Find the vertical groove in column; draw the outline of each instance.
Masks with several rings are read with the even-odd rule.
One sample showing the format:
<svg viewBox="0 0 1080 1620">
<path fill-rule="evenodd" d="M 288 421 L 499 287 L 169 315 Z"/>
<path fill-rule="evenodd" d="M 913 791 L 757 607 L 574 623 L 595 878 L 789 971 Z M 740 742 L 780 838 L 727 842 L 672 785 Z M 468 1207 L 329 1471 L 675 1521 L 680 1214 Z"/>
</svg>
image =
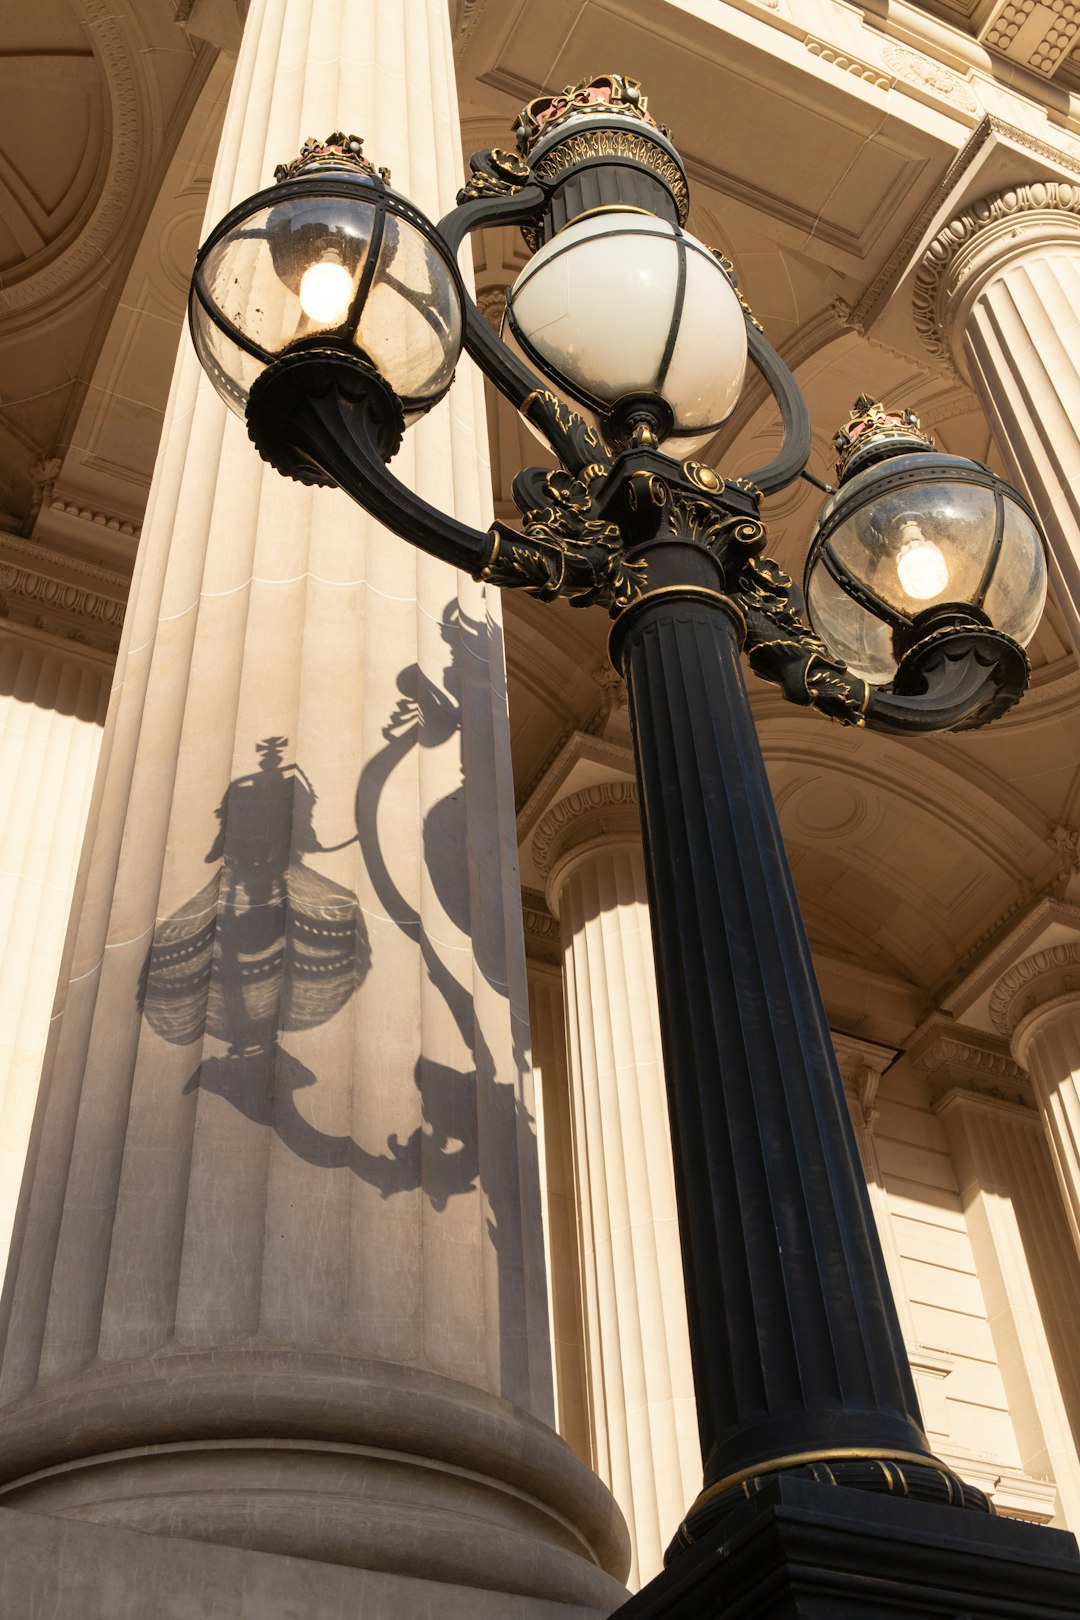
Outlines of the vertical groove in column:
<svg viewBox="0 0 1080 1620">
<path fill-rule="evenodd" d="M 1065 1226 L 1062 1209 L 1050 1192 L 1048 1158 L 1037 1118 L 1025 1116 L 1015 1107 L 976 1095 L 952 1093 L 941 1110 L 952 1155 L 964 1189 L 965 1212 L 1023 1468 L 1039 1477 L 1052 1473 L 1064 1522 L 1074 1524 L 1080 1511 L 1080 1473 L 1074 1440 L 1076 1385 L 1062 1361 L 1062 1344 L 1075 1335 L 1076 1310 L 1080 1309 L 1080 1270 L 1073 1254 L 1062 1255 Z M 1071 1413 L 1065 1391 L 1074 1403 Z"/>
<path fill-rule="evenodd" d="M 1080 1002 L 1061 1002 L 1045 1013 L 1028 1033 L 1019 1050 L 1035 1087 L 1047 1130 L 1049 1147 L 1056 1171 L 1065 1210 L 1078 1254 L 1080 1250 L 1080 1094 Z"/>
<path fill-rule="evenodd" d="M 686 1278 L 707 1484 L 770 1458 L 819 1447 L 879 1446 L 926 1452 L 911 1377 L 891 1302 L 884 1297 L 880 1254 L 832 1050 L 742 684 L 732 630 L 721 613 L 687 606 L 643 609 L 627 630 L 623 651 L 652 870 L 649 875 L 675 1145 Z"/>
<path fill-rule="evenodd" d="M 545 1199 L 545 1239 L 558 1430 L 583 1460 L 592 1463 L 594 1456 L 585 1355 L 580 1227 L 571 1112 L 571 1096 L 561 980 L 556 969 L 529 963 L 529 1005 L 536 1107 Z"/>
<path fill-rule="evenodd" d="M 1041 251 L 1035 243 L 1030 258 L 1011 262 L 983 288 L 972 309 L 962 339 L 974 382 L 1015 480 L 1027 491 L 1046 529 L 1052 556 L 1052 569 L 1065 593 L 1064 610 L 1080 654 L 1080 422 L 1080 329 L 1075 316 L 1080 285 L 1074 252 Z"/>
<path fill-rule="evenodd" d="M 551 881 L 563 937 L 568 1046 L 574 1100 L 577 1177 L 585 1237 L 583 1259 L 592 1308 L 586 1324 L 598 1466 L 627 1516 L 635 1545 L 631 1583 L 647 1581 L 661 1568 L 664 1549 L 699 1487 L 701 1459 L 696 1435 L 685 1304 L 678 1284 L 680 1265 L 674 1189 L 643 866 L 637 836 L 611 832 L 574 847 L 570 832 Z"/>
<path fill-rule="evenodd" d="M 83 832 L 101 734 L 101 710 L 109 672 L 69 663 L 11 638 L 0 649 L 0 777 L 7 786 L 0 804 L 0 1254 L 6 1257 L 27 1148 Z"/>
</svg>

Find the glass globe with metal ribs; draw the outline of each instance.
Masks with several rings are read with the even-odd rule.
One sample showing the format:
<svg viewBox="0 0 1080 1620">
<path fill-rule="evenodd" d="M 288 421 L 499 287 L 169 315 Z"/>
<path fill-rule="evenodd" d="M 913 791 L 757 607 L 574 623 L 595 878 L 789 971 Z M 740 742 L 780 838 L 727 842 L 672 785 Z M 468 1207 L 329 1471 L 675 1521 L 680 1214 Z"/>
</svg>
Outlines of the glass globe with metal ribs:
<svg viewBox="0 0 1080 1620">
<path fill-rule="evenodd" d="M 445 396 L 462 346 L 463 290 L 457 266 L 427 217 L 387 186 L 386 177 L 363 158 L 360 139 L 337 134 L 324 142 L 309 142 L 297 162 L 277 169 L 278 184 L 251 197 L 224 218 L 199 251 L 189 304 L 190 327 L 197 352 L 216 390 L 236 413 L 244 416 L 253 384 L 277 359 L 307 348 L 346 354 L 377 377 L 398 400 L 407 426 Z"/>
<path fill-rule="evenodd" d="M 907 656 L 947 629 L 978 628 L 1005 636 L 1022 647 L 1030 641 L 1041 617 L 1047 589 L 1046 545 L 1036 518 L 1022 496 L 989 468 L 969 459 L 937 453 L 911 413 L 892 413 L 864 399 L 856 403 L 856 414 L 838 436 L 840 488 L 825 502 L 807 560 L 805 590 L 808 611 L 815 630 L 854 673 L 876 687 L 892 682 Z"/>
</svg>

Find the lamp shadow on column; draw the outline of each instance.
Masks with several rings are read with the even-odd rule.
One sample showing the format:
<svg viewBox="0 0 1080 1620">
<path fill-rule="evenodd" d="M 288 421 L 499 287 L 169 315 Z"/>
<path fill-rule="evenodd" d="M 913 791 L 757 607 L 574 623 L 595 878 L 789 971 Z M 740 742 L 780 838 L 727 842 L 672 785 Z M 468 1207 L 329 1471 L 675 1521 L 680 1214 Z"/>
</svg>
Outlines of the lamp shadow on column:
<svg viewBox="0 0 1080 1620">
<path fill-rule="evenodd" d="M 419 947 L 427 975 L 448 1010 L 467 1055 L 467 1067 L 456 1068 L 422 1054 L 414 1071 L 427 1131 L 416 1130 L 404 1145 L 391 1138 L 391 1151 L 423 1158 L 423 1188 L 437 1210 L 452 1196 L 482 1187 L 489 1203 L 488 1234 L 497 1258 L 500 1319 L 509 1324 L 526 1319 L 523 1271 L 506 1250 L 520 1228 L 521 1208 L 517 1176 L 503 1174 L 510 1150 L 517 1163 L 517 1139 L 535 1125 L 513 1082 L 527 1064 L 524 1022 L 511 1018 L 512 1040 L 511 1078 L 499 1080 L 494 1055 L 481 1027 L 472 990 L 459 980 L 440 952 L 423 917 L 399 890 L 386 860 L 378 830 L 380 803 L 393 773 L 414 748 L 437 748 L 451 741 L 462 729 L 464 661 L 476 655 L 487 661 L 487 627 L 469 618 L 454 600 L 443 609 L 442 633 L 451 655 L 439 686 L 415 663 L 402 670 L 396 680 L 400 698 L 383 732 L 387 744 L 366 764 L 357 787 L 356 818 L 360 846 L 371 882 L 384 914 Z M 479 886 L 470 887 L 465 782 L 427 810 L 422 830 L 425 871 L 442 913 L 471 944 L 470 963 L 500 1000 L 508 1002 L 507 966 L 498 929 L 493 939 L 472 912 Z M 522 1378 L 509 1337 L 502 1335 L 502 1392 L 513 1398 Z M 491 903 L 501 908 L 501 878 Z"/>
<path fill-rule="evenodd" d="M 355 803 L 356 831 L 339 845 L 324 846 L 315 832 L 316 794 L 300 764 L 286 759 L 287 737 L 268 737 L 257 743 L 258 769 L 232 780 L 216 812 L 220 830 L 205 858 L 218 872 L 193 899 L 157 927 L 140 984 L 140 1010 L 156 1033 L 174 1045 L 194 1045 L 208 1035 L 228 1044 L 226 1055 L 203 1057 L 183 1089 L 213 1092 L 253 1122 L 271 1127 L 288 1148 L 311 1166 L 351 1171 L 386 1197 L 419 1188 L 438 1212 L 454 1197 L 484 1190 L 489 1204 L 488 1235 L 495 1249 L 521 1223 L 516 1177 L 504 1174 L 507 1147 L 533 1125 L 513 1082 L 525 1064 L 524 1027 L 514 1019 L 513 1078 L 499 1081 L 492 1052 L 480 1026 L 472 992 L 442 959 L 425 920 L 398 888 L 379 837 L 380 808 L 388 782 L 413 749 L 443 747 L 461 731 L 463 659 L 488 632 L 451 602 L 443 612 L 443 633 L 451 655 L 440 686 L 413 663 L 397 675 L 399 699 L 382 732 L 385 742 L 360 773 Z M 314 870 L 304 857 L 358 843 L 381 912 L 418 946 L 427 977 L 446 1006 L 465 1051 L 462 1068 L 422 1052 L 413 1069 L 423 1123 L 404 1137 L 390 1133 L 383 1152 L 373 1153 L 349 1136 L 326 1133 L 306 1120 L 296 1097 L 320 1078 L 282 1045 L 283 1036 L 325 1023 L 342 1009 L 371 968 L 371 945 L 358 896 Z M 465 937 L 472 939 L 464 793 L 461 786 L 430 807 L 422 827 L 426 871 L 442 912 Z M 500 1319 L 520 1323 L 525 1315 L 521 1267 L 499 1259 Z M 499 997 L 508 999 L 505 965 L 481 928 L 470 959 Z M 519 1374 L 509 1342 L 504 1342 L 503 1391 L 510 1395 Z M 481 1116 L 492 1174 L 482 1181 Z"/>
<path fill-rule="evenodd" d="M 404 1154 L 371 1154 L 350 1137 L 327 1133 L 310 1124 L 297 1105 L 297 1093 L 316 1084 L 318 1076 L 282 1045 L 282 1035 L 324 1024 L 344 1006 L 370 969 L 371 952 L 364 918 L 355 894 L 315 871 L 303 857 L 326 850 L 314 831 L 316 795 L 303 769 L 285 759 L 286 737 L 267 737 L 257 744 L 258 770 L 232 780 L 216 813 L 220 829 L 204 860 L 219 867 L 212 880 L 186 905 L 157 927 L 140 984 L 140 1009 L 155 1032 L 174 1045 L 192 1045 L 208 1036 L 230 1043 L 225 1056 L 204 1057 L 183 1089 L 214 1092 L 254 1122 L 271 1126 L 287 1147 L 305 1161 L 320 1168 L 347 1168 L 388 1196 L 419 1183 Z"/>
</svg>

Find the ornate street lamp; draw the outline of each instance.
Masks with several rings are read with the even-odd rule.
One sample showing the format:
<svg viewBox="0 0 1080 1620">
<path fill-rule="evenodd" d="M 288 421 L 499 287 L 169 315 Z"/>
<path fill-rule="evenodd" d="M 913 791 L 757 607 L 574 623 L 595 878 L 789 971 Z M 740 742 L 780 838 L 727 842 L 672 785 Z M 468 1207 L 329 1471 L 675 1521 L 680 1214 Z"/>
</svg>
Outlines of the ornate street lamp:
<svg viewBox="0 0 1080 1620">
<path fill-rule="evenodd" d="M 457 207 L 436 227 L 392 190 L 353 136 L 310 142 L 272 187 L 232 211 L 199 251 L 190 305 L 193 339 L 213 383 L 275 468 L 306 483 L 340 487 L 408 541 L 487 582 L 609 610 L 611 658 L 626 680 L 639 782 L 705 1482 L 672 1548 L 693 1548 L 626 1608 L 627 1615 L 722 1613 L 716 1593 L 696 1608 L 688 1570 L 730 1548 L 747 1512 L 810 1489 L 813 1511 L 870 1520 L 883 1493 L 900 1541 L 883 1560 L 923 1556 L 929 1541 L 990 1546 L 972 1513 L 931 1514 L 917 1504 L 989 1512 L 987 1499 L 934 1458 L 924 1432 L 742 678 L 739 652 L 787 697 L 844 723 L 904 734 L 984 725 L 1020 698 L 1046 587 L 1045 541 L 1024 500 L 982 465 L 936 453 L 915 419 L 862 399 L 837 439 L 839 485 L 826 502 L 807 566 L 808 626 L 795 584 L 766 556 L 760 501 L 803 474 L 811 447 L 808 415 L 796 383 L 741 299 L 730 265 L 684 231 L 690 198 L 680 157 L 634 81 L 609 74 L 529 104 L 516 126 L 517 151 L 477 153 Z M 522 523 L 477 531 L 420 500 L 387 470 L 405 428 L 445 395 L 462 345 L 557 455 L 558 469 L 524 469 L 513 482 Z M 692 457 L 736 406 L 748 358 L 775 392 L 785 431 L 778 456 L 752 476 L 727 479 Z M 509 293 L 501 340 L 481 317 L 455 266 L 464 236 L 481 226 L 517 223 L 535 254 Z M 816 1540 L 833 1572 L 845 1559 L 835 1526 Z M 965 1563 L 953 1614 L 978 1586 Z M 865 1598 L 821 1613 L 880 1614 Z M 894 1604 L 889 1614 L 946 1612 Z"/>
</svg>

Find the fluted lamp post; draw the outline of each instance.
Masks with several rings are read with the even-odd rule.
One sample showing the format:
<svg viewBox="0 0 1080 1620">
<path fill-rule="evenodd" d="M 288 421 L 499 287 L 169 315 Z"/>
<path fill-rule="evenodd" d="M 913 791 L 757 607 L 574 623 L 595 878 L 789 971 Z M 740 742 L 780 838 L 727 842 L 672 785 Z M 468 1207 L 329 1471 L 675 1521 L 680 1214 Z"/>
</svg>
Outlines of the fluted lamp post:
<svg viewBox="0 0 1080 1620">
<path fill-rule="evenodd" d="M 810 549 L 805 597 L 766 554 L 760 501 L 803 474 L 811 447 L 808 415 L 795 381 L 744 305 L 729 264 L 685 231 L 689 189 L 678 153 L 635 81 L 609 74 L 530 103 L 515 126 L 516 150 L 477 153 L 457 207 L 436 227 L 394 191 L 351 135 L 316 141 L 214 230 L 198 255 L 190 306 L 192 334 L 205 369 L 264 457 L 290 478 L 343 489 L 407 541 L 487 582 L 609 612 L 611 657 L 627 683 L 642 814 L 704 1473 L 703 1489 L 676 1533 L 665 1572 L 620 1611 L 629 1616 L 962 1614 L 1063 1614 L 1077 1610 L 1075 1543 L 1063 1534 L 994 1520 L 986 1499 L 933 1457 L 926 1438 L 848 1122 L 843 1093 L 745 691 L 739 654 L 789 698 L 843 723 L 907 734 L 984 725 L 1020 698 L 1046 587 L 1045 547 L 1036 518 L 1020 495 L 980 464 L 936 453 L 914 417 L 862 398 L 838 438 L 838 477 Z M 477 531 L 423 502 L 387 470 L 405 429 L 446 395 L 462 345 L 556 454 L 558 469 L 526 468 L 513 482 L 522 524 Z M 749 359 L 773 388 L 785 428 L 780 454 L 752 476 L 728 479 L 693 458 L 737 404 Z M 463 286 L 455 256 L 470 230 L 517 223 L 535 254 L 508 295 L 501 339 L 489 328 Z M 1037 1587 L 1035 1607 L 1006 1606 Z"/>
</svg>

